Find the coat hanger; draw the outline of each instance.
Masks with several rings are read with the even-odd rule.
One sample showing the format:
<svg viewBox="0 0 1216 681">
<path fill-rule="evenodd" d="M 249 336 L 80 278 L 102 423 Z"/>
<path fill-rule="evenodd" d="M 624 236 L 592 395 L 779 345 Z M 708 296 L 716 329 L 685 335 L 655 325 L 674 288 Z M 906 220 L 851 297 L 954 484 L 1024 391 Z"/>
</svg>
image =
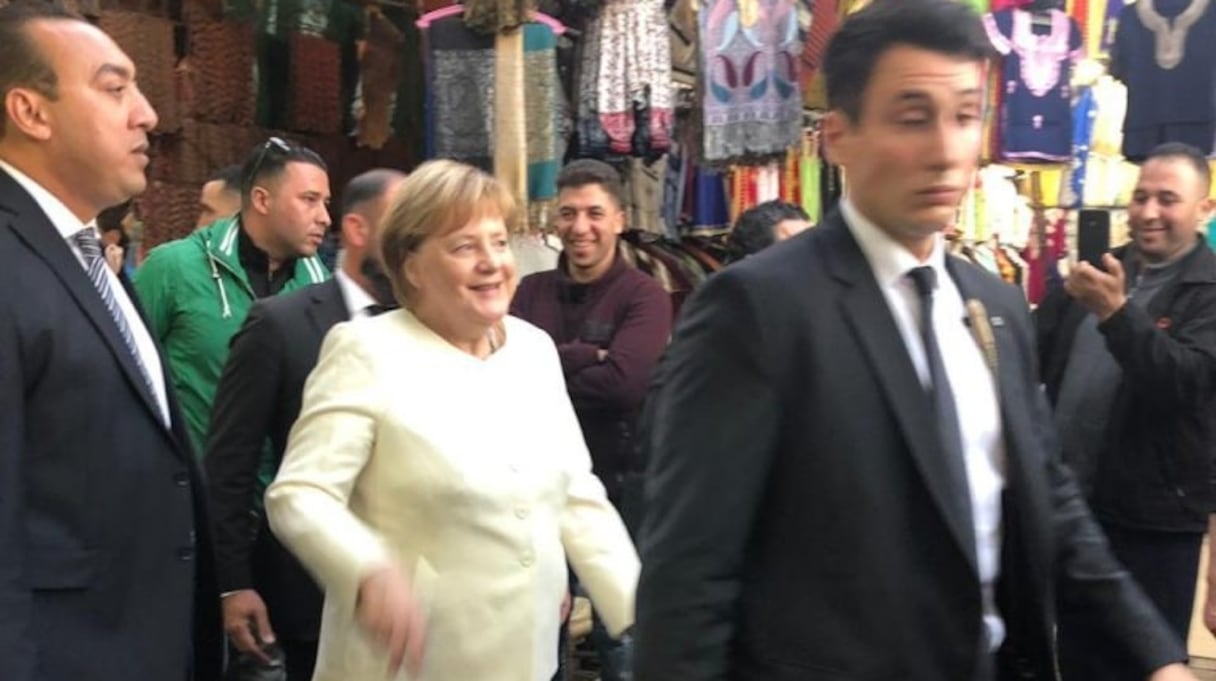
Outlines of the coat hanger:
<svg viewBox="0 0 1216 681">
<path fill-rule="evenodd" d="M 436 21 L 463 13 L 464 7 L 459 4 L 455 4 L 425 13 L 415 23 L 418 28 L 425 29 L 429 28 L 430 24 Z M 562 35 L 567 30 L 564 24 L 552 16 L 536 11 L 529 11 L 529 17 L 535 21 L 547 26 L 557 35 Z"/>
</svg>

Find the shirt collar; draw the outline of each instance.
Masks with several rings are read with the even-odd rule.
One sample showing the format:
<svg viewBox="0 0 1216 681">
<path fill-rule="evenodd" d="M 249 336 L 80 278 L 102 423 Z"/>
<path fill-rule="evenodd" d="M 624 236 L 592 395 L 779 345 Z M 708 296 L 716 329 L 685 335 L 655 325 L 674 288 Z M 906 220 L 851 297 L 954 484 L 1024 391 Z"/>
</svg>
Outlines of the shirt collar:
<svg viewBox="0 0 1216 681">
<path fill-rule="evenodd" d="M 0 160 L 0 168 L 6 172 L 24 189 L 28 192 L 50 221 L 65 240 L 70 240 L 76 234 L 88 226 L 95 226 L 95 222 L 84 223 L 79 220 L 64 203 L 45 188 L 34 180 L 5 161 Z"/>
<path fill-rule="evenodd" d="M 353 280 L 349 275 L 339 268 L 334 275 L 337 281 L 348 311 L 352 317 L 357 316 L 369 307 L 377 304 L 375 299 Z"/>
<path fill-rule="evenodd" d="M 926 262 L 921 262 L 908 250 L 858 211 L 848 198 L 840 200 L 840 210 L 847 225 L 862 251 L 881 287 L 886 287 L 898 284 L 912 269 L 926 265 L 934 268 L 937 272 L 939 282 L 944 281 L 943 277 L 950 277 L 945 267 L 945 251 L 941 234 L 935 235 L 933 248 Z"/>
</svg>

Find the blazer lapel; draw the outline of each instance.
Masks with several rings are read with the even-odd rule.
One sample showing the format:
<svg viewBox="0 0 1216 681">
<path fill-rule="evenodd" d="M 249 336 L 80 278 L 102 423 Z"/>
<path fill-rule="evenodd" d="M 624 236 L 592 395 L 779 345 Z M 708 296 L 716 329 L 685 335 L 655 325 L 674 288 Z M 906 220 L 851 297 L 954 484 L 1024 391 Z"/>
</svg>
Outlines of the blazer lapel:
<svg viewBox="0 0 1216 681">
<path fill-rule="evenodd" d="M 121 336 L 117 326 L 81 264 L 64 239 L 32 198 L 6 173 L 0 172 L 0 203 L 11 207 L 15 215 L 8 225 L 52 270 L 104 340 L 134 390 L 138 393 L 159 422 L 164 423 L 158 403 L 146 383 L 133 355 Z M 139 300 L 127 289 L 133 302 Z"/>
<path fill-rule="evenodd" d="M 1042 525 L 1042 519 L 1050 517 L 1046 502 L 1049 496 L 1044 479 L 1044 464 L 1041 458 L 1042 447 L 1035 429 L 1033 411 L 1044 396 L 1024 394 L 1026 359 L 1020 357 L 1012 319 L 1006 319 L 999 302 L 979 293 L 987 287 L 978 279 L 983 274 L 947 258 L 947 266 L 964 300 L 979 300 L 985 307 L 996 355 L 996 373 L 994 377 L 998 397 L 1005 450 L 1005 476 L 1004 531 L 1013 541 L 1004 544 L 1021 547 L 1049 545 L 1050 539 L 1045 536 L 1033 536 Z M 1022 561 L 1034 572 L 1028 576 L 1032 584 L 1046 583 L 1047 576 L 1045 566 L 1037 561 Z"/>
<path fill-rule="evenodd" d="M 348 310 L 338 281 L 335 277 L 322 284 L 313 286 L 311 298 L 313 304 L 308 307 L 308 317 L 319 337 L 323 337 L 336 323 L 351 320 L 353 312 Z"/>
<path fill-rule="evenodd" d="M 842 218 L 837 212 L 821 229 L 832 231 L 825 236 L 828 244 L 827 269 L 845 288 L 838 300 L 842 314 L 871 365 L 903 433 L 911 454 L 924 482 L 963 554 L 974 569 L 978 570 L 975 554 L 974 528 L 966 514 L 959 511 L 951 481 L 952 477 L 933 426 L 934 416 L 928 399 L 886 300 L 875 279 L 869 265 Z"/>
</svg>

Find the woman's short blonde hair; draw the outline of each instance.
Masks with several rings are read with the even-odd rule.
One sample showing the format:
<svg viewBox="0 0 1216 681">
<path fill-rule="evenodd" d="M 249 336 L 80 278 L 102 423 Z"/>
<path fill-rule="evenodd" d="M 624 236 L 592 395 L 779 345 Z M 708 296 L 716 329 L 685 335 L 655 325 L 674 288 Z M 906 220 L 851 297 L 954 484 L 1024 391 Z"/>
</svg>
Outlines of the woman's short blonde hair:
<svg viewBox="0 0 1216 681">
<path fill-rule="evenodd" d="M 412 288 L 404 273 L 404 262 L 428 239 L 458 229 L 476 219 L 487 216 L 501 217 L 512 232 L 517 218 L 517 203 L 505 185 L 492 176 L 473 166 L 449 160 L 434 160 L 424 163 L 411 172 L 394 193 L 390 206 L 383 219 L 380 232 L 380 248 L 385 270 L 392 283 L 395 296 L 401 305 L 406 306 L 412 296 Z"/>
</svg>

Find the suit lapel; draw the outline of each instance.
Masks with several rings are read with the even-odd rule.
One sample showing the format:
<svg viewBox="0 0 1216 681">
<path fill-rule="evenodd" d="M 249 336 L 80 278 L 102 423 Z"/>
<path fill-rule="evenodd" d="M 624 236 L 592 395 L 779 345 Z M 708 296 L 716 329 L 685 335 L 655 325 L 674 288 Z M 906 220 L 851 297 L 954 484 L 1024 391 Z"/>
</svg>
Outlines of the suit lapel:
<svg viewBox="0 0 1216 681">
<path fill-rule="evenodd" d="M 979 278 L 984 275 L 972 268 L 961 266 L 948 257 L 948 267 L 964 300 L 979 299 L 986 308 L 996 350 L 997 368 L 995 379 L 1005 450 L 1005 502 L 1003 506 L 1003 531 L 1012 541 L 1005 541 L 1005 546 L 1039 546 L 1050 541 L 1047 537 L 1022 536 L 1034 532 L 1049 515 L 1045 500 L 1050 498 L 1044 483 L 1044 468 L 1040 456 L 1042 448 L 1038 441 L 1031 410 L 1042 396 L 1024 394 L 1024 375 L 1026 358 L 1021 358 L 1013 325 L 1014 320 L 1005 316 L 1012 313 L 1003 309 L 998 301 L 980 293 L 988 288 Z M 1046 583 L 1045 566 L 1037 562 L 1021 560 L 1035 572 L 1029 578 L 1033 584 Z M 1002 567 L 1002 578 L 1017 578 Z M 1005 565 L 1013 565 L 1008 559 L 1015 556 L 1005 556 L 1002 560 Z"/>
<path fill-rule="evenodd" d="M 307 311 L 308 317 L 319 337 L 323 337 L 335 324 L 351 319 L 353 313 L 348 310 L 338 281 L 335 277 L 324 283 L 312 287 L 311 304 Z"/>
<path fill-rule="evenodd" d="M 918 470 L 959 548 L 973 568 L 977 569 L 974 546 L 974 530 L 968 517 L 958 512 L 948 464 L 944 459 L 933 422 L 934 416 L 928 399 L 889 307 L 862 252 L 838 212 L 821 228 L 830 232 L 824 236 L 828 241 L 827 268 L 844 287 L 839 302 L 842 314 L 871 365 L 904 436 Z"/>
<path fill-rule="evenodd" d="M 115 322 L 81 264 L 66 242 L 35 201 L 6 173 L 0 171 L 0 204 L 10 207 L 15 215 L 8 225 L 25 244 L 49 266 L 105 342 L 132 387 L 141 397 L 146 407 L 152 411 L 157 421 L 163 423 L 160 408 L 146 383 L 134 357 L 122 337 Z M 138 300 L 128 287 L 127 292 L 133 302 Z"/>
</svg>

